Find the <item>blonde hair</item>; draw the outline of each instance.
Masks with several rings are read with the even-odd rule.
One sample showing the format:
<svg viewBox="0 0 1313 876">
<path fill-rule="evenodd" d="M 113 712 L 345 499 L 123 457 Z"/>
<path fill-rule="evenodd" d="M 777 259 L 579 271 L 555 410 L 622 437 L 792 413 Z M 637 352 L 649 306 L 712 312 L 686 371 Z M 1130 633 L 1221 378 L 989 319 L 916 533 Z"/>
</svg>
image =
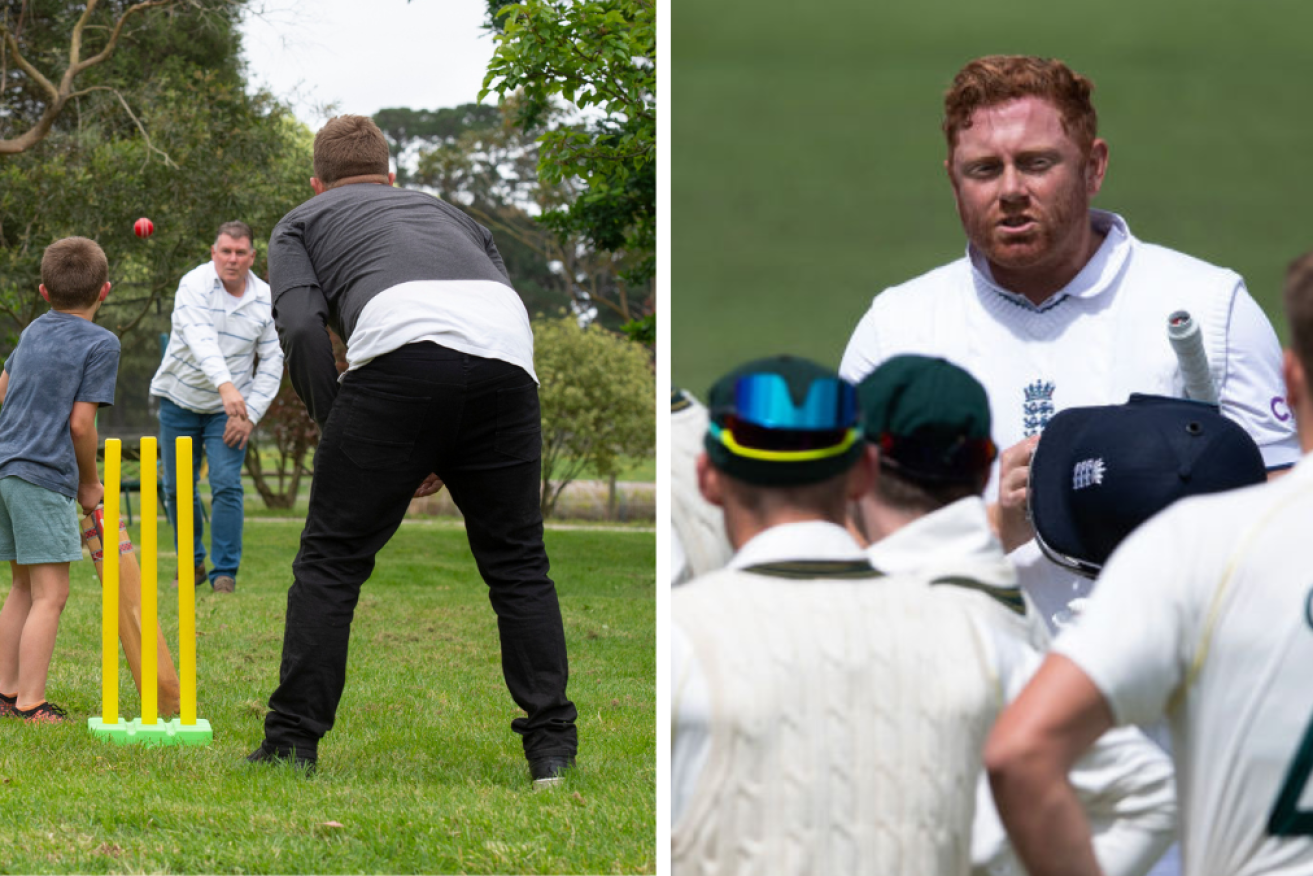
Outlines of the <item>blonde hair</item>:
<svg viewBox="0 0 1313 876">
<path fill-rule="evenodd" d="M 82 237 L 69 237 L 54 242 L 45 249 L 41 263 L 41 282 L 45 286 L 51 305 L 57 309 L 82 309 L 95 304 L 108 277 L 108 262 L 105 253 L 95 241 Z"/>
</svg>

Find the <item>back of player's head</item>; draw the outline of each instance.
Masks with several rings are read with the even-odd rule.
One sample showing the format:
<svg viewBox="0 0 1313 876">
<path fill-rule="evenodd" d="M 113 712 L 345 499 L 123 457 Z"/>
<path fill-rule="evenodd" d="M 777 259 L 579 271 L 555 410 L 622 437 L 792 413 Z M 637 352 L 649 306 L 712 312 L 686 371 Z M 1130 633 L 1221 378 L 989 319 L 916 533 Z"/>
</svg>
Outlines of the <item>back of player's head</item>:
<svg viewBox="0 0 1313 876">
<path fill-rule="evenodd" d="M 879 450 L 880 477 L 876 482 L 876 495 L 886 503 L 903 510 L 929 512 L 966 496 L 981 493 L 997 451 L 991 437 L 991 417 L 987 394 L 979 382 L 965 370 L 941 358 L 905 354 L 888 359 L 860 383 L 858 393 L 867 440 Z"/>
<path fill-rule="evenodd" d="M 252 230 L 248 224 L 238 220 L 226 222 L 219 226 L 215 239 L 216 244 L 220 236 L 226 235 L 235 240 L 240 240 L 244 238 L 251 247 L 254 248 L 254 239 Z"/>
<path fill-rule="evenodd" d="M 41 280 L 49 297 L 50 304 L 57 309 L 82 309 L 95 304 L 108 276 L 108 263 L 105 253 L 95 241 L 82 237 L 69 237 L 57 241 L 48 246 L 44 252 L 41 264 Z"/>
<path fill-rule="evenodd" d="M 704 444 L 711 466 L 739 482 L 767 488 L 798 487 L 830 480 L 851 470 L 863 453 L 855 388 L 830 370 L 808 360 L 789 356 L 779 356 L 752 361 L 733 370 L 715 383 L 707 396 L 710 420 Z"/>
<path fill-rule="evenodd" d="M 1057 60 L 1032 56 L 994 55 L 974 59 L 959 71 L 945 96 L 942 128 L 946 136 L 950 158 L 957 144 L 959 131 L 971 127 L 971 117 L 976 110 L 995 106 L 1025 97 L 1036 97 L 1052 103 L 1060 112 L 1066 132 L 1087 154 L 1097 136 L 1097 115 L 1091 100 L 1093 83 Z"/>
<path fill-rule="evenodd" d="M 331 118 L 315 135 L 313 150 L 314 175 L 326 186 L 350 177 L 370 175 L 387 175 L 389 171 L 389 151 L 386 138 L 370 117 L 357 115 L 344 115 Z"/>
<path fill-rule="evenodd" d="M 1289 329 L 1291 347 L 1307 375 L 1313 379 L 1313 250 L 1297 258 L 1288 266 L 1284 286 L 1284 308 Z"/>
<path fill-rule="evenodd" d="M 1135 528 L 1179 499 L 1253 485 L 1266 480 L 1265 465 L 1257 445 L 1241 426 L 1223 416 L 1215 406 L 1190 400 L 1133 394 L 1126 404 L 1065 409 L 1052 418 L 1044 430 L 1031 462 L 1029 478 L 1030 513 L 1040 548 L 1052 561 L 1090 577 L 1096 576 L 1112 552 Z"/>
</svg>

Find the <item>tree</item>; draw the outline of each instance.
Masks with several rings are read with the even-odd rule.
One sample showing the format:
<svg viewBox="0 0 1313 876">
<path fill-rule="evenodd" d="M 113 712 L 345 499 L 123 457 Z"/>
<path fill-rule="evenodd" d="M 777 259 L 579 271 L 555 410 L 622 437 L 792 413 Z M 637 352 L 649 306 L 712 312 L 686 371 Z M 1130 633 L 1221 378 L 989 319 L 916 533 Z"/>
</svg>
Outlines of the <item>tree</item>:
<svg viewBox="0 0 1313 876">
<path fill-rule="evenodd" d="M 407 152 L 414 146 L 422 144 L 430 147 L 452 143 L 465 132 L 471 129 L 491 127 L 500 124 L 500 114 L 496 107 L 469 102 L 454 108 L 445 108 L 431 111 L 406 108 L 383 108 L 372 117 L 388 140 L 391 154 L 397 169 L 397 183 L 404 186 L 410 183 L 410 171 L 404 160 Z"/>
<path fill-rule="evenodd" d="M 207 5 L 197 0 L 143 0 L 129 4 L 112 0 L 87 0 L 82 4 L 43 4 L 29 9 L 27 0 L 22 0 L 14 11 L 10 2 L 0 14 L 0 94 L 8 111 L 0 114 L 0 155 L 22 153 L 43 141 L 70 102 L 99 91 L 115 92 L 130 116 L 131 108 L 116 87 L 129 84 L 110 77 L 107 82 L 87 83 L 79 89 L 74 83 L 91 69 L 104 64 L 114 55 L 130 19 L 171 8 L 184 7 L 203 12 Z M 52 45 L 55 32 L 65 36 L 62 46 Z M 25 111 L 15 111 L 14 103 L 22 104 Z M 218 0 L 219 5 L 227 5 L 228 0 Z"/>
<path fill-rule="evenodd" d="M 589 467 L 603 478 L 613 478 L 624 461 L 645 457 L 653 452 L 655 439 L 655 380 L 646 349 L 597 325 L 582 329 L 574 316 L 565 316 L 534 322 L 535 366 L 541 385 L 540 395 L 543 433 L 541 507 L 545 518 L 551 515 L 564 488 Z"/>
<path fill-rule="evenodd" d="M 40 258 L 47 243 L 74 234 L 95 238 L 107 252 L 114 289 L 97 319 L 124 339 L 118 404 L 102 413 L 101 428 L 132 430 L 151 425 L 145 386 L 159 361 L 158 334 L 168 330 L 172 298 L 179 276 L 206 258 L 217 226 L 238 217 L 254 227 L 259 255 L 255 272 L 264 273 L 262 243 L 280 216 L 311 194 L 305 182 L 311 163 L 312 134 L 268 94 L 248 95 L 241 71 L 237 5 L 215 2 L 204 15 L 137 16 L 124 27 L 115 56 L 85 75 L 115 78 L 132 85 L 118 92 L 94 91 L 70 102 L 43 140 L 22 153 L 0 157 L 0 346 L 11 349 L 19 331 L 47 308 L 37 291 Z M 23 32 L 24 44 L 36 58 L 60 50 L 59 18 L 40 18 L 28 10 Z M 25 100 L 30 84 L 9 78 L 4 107 L 21 118 L 40 116 L 40 102 Z M 147 241 L 131 233 L 134 218 L 150 215 L 158 231 Z M 133 333 L 146 338 L 135 344 L 127 342 Z M 120 98 L 133 108 L 129 119 Z M 38 9 L 65 8 L 46 3 Z"/>
<path fill-rule="evenodd" d="M 609 327 L 617 327 L 642 315 L 650 292 L 645 287 L 632 291 L 622 275 L 626 266 L 624 253 L 597 249 L 577 231 L 554 229 L 539 219 L 573 203 L 582 187 L 576 178 L 567 178 L 551 185 L 538 178 L 538 129 L 524 129 L 517 124 L 517 100 L 513 96 L 496 108 L 471 104 L 436 111 L 384 110 L 374 117 L 381 127 L 390 126 L 389 140 L 415 152 L 415 171 L 407 176 L 412 184 L 431 190 L 493 231 L 510 276 L 531 314 L 553 312 L 568 304 L 581 313 L 597 312 L 596 318 Z M 413 119 L 448 119 L 445 125 L 415 123 Z"/>
<path fill-rule="evenodd" d="M 552 185 L 570 177 L 579 177 L 587 188 L 570 204 L 543 216 L 542 221 L 560 233 L 584 235 L 596 248 L 627 253 L 624 279 L 635 286 L 651 279 L 655 271 L 655 253 L 656 33 L 654 0 L 529 0 L 511 5 L 489 0 L 489 13 L 499 44 L 488 68 L 480 98 L 493 91 L 504 99 L 519 92 L 518 121 L 527 131 L 538 127 L 561 98 L 584 110 L 603 111 L 602 119 L 575 125 L 555 125 L 540 136 L 539 178 Z"/>
<path fill-rule="evenodd" d="M 319 430 L 292 387 L 285 373 L 280 389 L 249 439 L 245 466 L 255 488 L 267 507 L 285 509 L 295 507 L 302 475 L 309 473 L 305 463 L 306 456 L 318 444 Z M 274 467 L 266 471 L 266 451 Z"/>
</svg>

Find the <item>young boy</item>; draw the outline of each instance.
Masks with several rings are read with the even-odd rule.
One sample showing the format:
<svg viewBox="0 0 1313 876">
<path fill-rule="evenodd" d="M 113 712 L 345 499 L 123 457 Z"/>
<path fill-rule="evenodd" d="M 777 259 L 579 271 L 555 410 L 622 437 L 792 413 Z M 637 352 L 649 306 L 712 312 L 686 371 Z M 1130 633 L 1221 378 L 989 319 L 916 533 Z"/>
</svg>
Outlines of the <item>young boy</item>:
<svg viewBox="0 0 1313 876">
<path fill-rule="evenodd" d="M 117 336 L 91 321 L 110 290 L 106 255 L 93 240 L 73 236 L 51 244 L 42 256 L 40 292 L 53 309 L 30 323 L 0 376 L 0 558 L 12 561 L 13 585 L 0 613 L 0 713 L 39 723 L 60 723 L 67 720 L 64 710 L 46 700 L 45 688 L 60 616 L 69 593 L 69 562 L 82 557 L 77 506 L 89 513 L 100 503 L 104 490 L 98 476 L 96 414 L 101 404 L 113 404 L 120 346 Z"/>
</svg>

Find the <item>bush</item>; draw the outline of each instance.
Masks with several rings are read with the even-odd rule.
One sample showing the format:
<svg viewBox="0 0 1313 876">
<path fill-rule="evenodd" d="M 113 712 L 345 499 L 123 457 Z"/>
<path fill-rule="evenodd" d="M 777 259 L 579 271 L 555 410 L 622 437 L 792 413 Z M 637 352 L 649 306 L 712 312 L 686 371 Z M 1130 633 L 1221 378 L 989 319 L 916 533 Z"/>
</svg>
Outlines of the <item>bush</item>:
<svg viewBox="0 0 1313 876">
<path fill-rule="evenodd" d="M 655 381 L 650 357 L 644 347 L 598 326 L 581 328 L 574 316 L 535 321 L 535 369 L 541 384 L 540 394 L 543 438 L 541 507 L 544 517 L 550 517 L 564 488 L 589 466 L 602 478 L 612 478 L 626 459 L 642 458 L 653 452 L 655 441 Z"/>
</svg>

